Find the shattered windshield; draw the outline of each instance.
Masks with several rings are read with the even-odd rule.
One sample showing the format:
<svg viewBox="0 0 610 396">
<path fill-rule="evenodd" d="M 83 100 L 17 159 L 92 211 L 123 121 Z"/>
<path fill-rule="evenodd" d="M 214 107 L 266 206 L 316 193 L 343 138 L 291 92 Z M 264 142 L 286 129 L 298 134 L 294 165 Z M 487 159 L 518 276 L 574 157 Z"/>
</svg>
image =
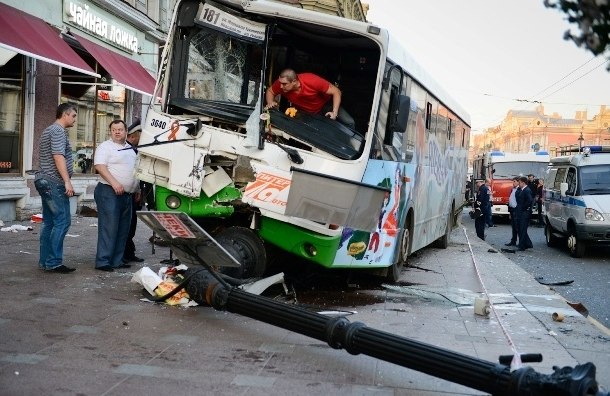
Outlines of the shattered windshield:
<svg viewBox="0 0 610 396">
<path fill-rule="evenodd" d="M 205 29 L 202 29 L 191 38 L 188 53 L 188 65 L 184 97 L 189 99 L 217 101 L 254 105 L 257 99 L 261 81 L 262 55 L 262 47 L 251 42 L 242 41 L 235 37 Z"/>
<path fill-rule="evenodd" d="M 610 175 L 610 165 L 595 165 L 591 166 L 585 166 L 580 168 L 580 178 L 583 195 L 610 194 L 610 178 L 607 176 Z"/>
<path fill-rule="evenodd" d="M 537 178 L 545 176 L 548 164 L 541 162 L 508 162 L 504 163 L 495 163 L 493 166 L 493 178 L 512 178 L 518 176 L 526 176 L 530 174 L 534 175 Z"/>
</svg>

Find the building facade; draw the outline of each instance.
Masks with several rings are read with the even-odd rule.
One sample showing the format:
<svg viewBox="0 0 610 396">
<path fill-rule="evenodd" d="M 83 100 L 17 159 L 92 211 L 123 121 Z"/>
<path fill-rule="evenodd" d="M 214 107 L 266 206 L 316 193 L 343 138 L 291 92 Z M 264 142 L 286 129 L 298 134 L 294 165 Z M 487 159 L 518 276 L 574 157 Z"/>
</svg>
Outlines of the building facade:
<svg viewBox="0 0 610 396">
<path fill-rule="evenodd" d="M 62 102 L 76 103 L 78 110 L 77 124 L 68 131 L 75 164 L 73 183 L 76 193 L 71 202 L 73 213 L 84 202 L 93 201 L 93 189 L 98 180 L 92 165 L 94 148 L 108 138 L 108 125 L 113 120 L 119 118 L 129 123 L 143 114 L 154 90 L 159 51 L 167 33 L 169 0 L 40 0 L 34 1 L 12 0 L 0 0 L 0 220 L 23 220 L 41 211 L 41 201 L 33 185 L 32 171 L 38 168 L 38 142 L 43 130 L 55 121 L 55 108 Z"/>
<path fill-rule="evenodd" d="M 561 147 L 571 146 L 575 147 L 589 145 L 610 145 L 610 108 L 605 105 L 600 106 L 599 113 L 588 119 L 587 111 L 577 111 L 574 118 L 564 118 L 556 113 L 549 115 L 545 114 L 542 104 L 532 111 L 516 110 L 509 110 L 506 116 L 498 126 L 486 129 L 482 134 L 473 135 L 471 150 L 471 160 L 474 155 L 493 150 L 518 153 L 525 153 L 540 150 L 547 150 L 552 156 L 558 153 Z"/>
</svg>

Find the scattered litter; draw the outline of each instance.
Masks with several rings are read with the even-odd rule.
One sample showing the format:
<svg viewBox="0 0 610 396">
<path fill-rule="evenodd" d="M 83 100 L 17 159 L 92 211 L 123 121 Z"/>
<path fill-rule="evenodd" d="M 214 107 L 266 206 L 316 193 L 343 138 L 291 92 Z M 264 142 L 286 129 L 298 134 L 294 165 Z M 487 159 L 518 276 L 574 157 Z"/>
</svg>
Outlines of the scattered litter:
<svg viewBox="0 0 610 396">
<path fill-rule="evenodd" d="M 558 334 L 553 331 L 549 331 L 549 335 L 554 336 L 558 336 L 556 335 Z"/>
<path fill-rule="evenodd" d="M 66 234 L 66 237 L 71 237 L 75 238 L 76 237 L 80 237 L 80 235 L 76 234 Z"/>
<path fill-rule="evenodd" d="M 32 253 L 24 251 L 19 251 L 19 253 L 26 254 L 27 254 L 31 255 Z"/>
<path fill-rule="evenodd" d="M 565 318 L 564 314 L 559 312 L 554 312 L 553 311 L 552 316 L 553 321 L 559 322 L 563 322 L 563 321 Z"/>
<path fill-rule="evenodd" d="M 19 224 L 15 224 L 9 227 L 4 227 L 0 229 L 0 231 L 9 232 L 28 231 L 34 230 L 33 229 L 33 227 L 29 226 L 24 226 Z"/>
<path fill-rule="evenodd" d="M 492 253 L 498 253 L 498 251 L 492 248 L 491 248 L 487 250 L 489 251 L 487 252 Z"/>
<path fill-rule="evenodd" d="M 42 223 L 43 221 L 43 215 L 40 213 L 39 213 L 31 216 L 31 222 L 34 223 Z"/>
<path fill-rule="evenodd" d="M 3 227 L 4 225 L 4 223 L 1 219 L 0 221 L 0 227 Z"/>
<path fill-rule="evenodd" d="M 96 227 L 99 225 L 97 223 L 93 223 L 93 224 L 88 225 L 91 227 Z"/>
<path fill-rule="evenodd" d="M 545 282 L 541 280 L 543 279 L 545 279 L 541 276 L 535 278 L 539 283 L 543 285 L 554 286 L 568 285 L 574 282 L 574 280 L 563 281 L 553 282 Z"/>
<path fill-rule="evenodd" d="M 513 249 L 501 248 L 501 252 L 506 253 L 510 253 L 515 254 L 516 252 L 517 251 Z"/>
</svg>

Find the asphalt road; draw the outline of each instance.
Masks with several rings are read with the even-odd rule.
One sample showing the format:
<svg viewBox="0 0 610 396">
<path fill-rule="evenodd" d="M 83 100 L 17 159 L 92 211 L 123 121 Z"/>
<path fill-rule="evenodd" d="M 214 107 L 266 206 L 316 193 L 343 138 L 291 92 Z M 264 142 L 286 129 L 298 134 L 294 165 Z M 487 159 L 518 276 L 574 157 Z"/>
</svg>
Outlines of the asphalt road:
<svg viewBox="0 0 610 396">
<path fill-rule="evenodd" d="M 528 233 L 535 247 L 522 252 L 518 251 L 514 253 L 501 252 L 508 258 L 520 266 L 534 277 L 545 283 L 554 283 L 568 281 L 574 281 L 567 285 L 549 286 L 570 302 L 580 302 L 588 309 L 589 315 L 606 327 L 610 329 L 610 247 L 593 247 L 589 249 L 585 257 L 576 259 L 570 256 L 563 242 L 560 247 L 547 247 L 544 234 L 544 229 L 530 226 Z M 511 229 L 508 220 L 494 217 L 496 227 L 486 229 L 486 241 L 499 251 L 505 248 L 504 244 L 510 241 Z M 474 221 L 469 218 L 466 209 L 461 223 L 474 233 Z"/>
</svg>

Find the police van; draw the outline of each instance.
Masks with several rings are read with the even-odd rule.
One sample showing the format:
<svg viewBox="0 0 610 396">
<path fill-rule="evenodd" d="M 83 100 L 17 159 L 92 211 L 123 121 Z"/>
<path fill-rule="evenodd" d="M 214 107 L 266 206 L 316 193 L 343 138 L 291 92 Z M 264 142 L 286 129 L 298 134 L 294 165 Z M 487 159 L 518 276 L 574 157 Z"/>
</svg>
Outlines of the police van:
<svg viewBox="0 0 610 396">
<path fill-rule="evenodd" d="M 602 244 L 610 245 L 610 146 L 590 146 L 577 151 L 578 153 L 551 158 L 548 168 L 545 199 L 546 219 L 545 231 L 547 246 L 556 246 L 561 239 L 565 239 L 571 256 L 576 257 L 583 257 L 589 245 Z"/>
</svg>

